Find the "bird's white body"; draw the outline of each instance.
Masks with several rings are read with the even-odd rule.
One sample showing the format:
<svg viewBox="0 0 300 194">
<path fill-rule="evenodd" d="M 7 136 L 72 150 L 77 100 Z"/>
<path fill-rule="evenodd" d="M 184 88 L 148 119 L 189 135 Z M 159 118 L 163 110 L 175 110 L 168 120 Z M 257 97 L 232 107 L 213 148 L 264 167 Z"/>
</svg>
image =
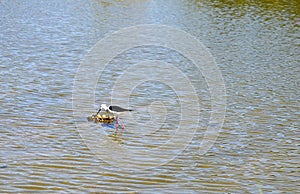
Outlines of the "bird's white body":
<svg viewBox="0 0 300 194">
<path fill-rule="evenodd" d="M 114 106 L 110 105 L 108 106 L 105 104 L 101 104 L 101 108 L 99 109 L 106 111 L 107 111 L 116 115 L 120 115 L 119 114 L 124 112 L 133 111 L 130 109 L 126 109 L 118 106 Z"/>
<path fill-rule="evenodd" d="M 100 109 L 106 111 L 111 112 L 109 108 L 106 104 L 101 104 L 101 105 Z M 112 111 L 112 113 L 113 113 L 113 112 Z"/>
</svg>

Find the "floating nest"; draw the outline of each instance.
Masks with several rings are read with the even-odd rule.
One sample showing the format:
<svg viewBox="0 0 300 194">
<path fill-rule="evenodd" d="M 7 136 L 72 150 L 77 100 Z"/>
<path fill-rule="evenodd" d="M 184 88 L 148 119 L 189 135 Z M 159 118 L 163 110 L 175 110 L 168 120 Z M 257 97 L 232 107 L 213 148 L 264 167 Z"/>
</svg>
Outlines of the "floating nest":
<svg viewBox="0 0 300 194">
<path fill-rule="evenodd" d="M 114 115 L 111 113 L 105 111 L 101 111 L 97 114 L 95 114 L 91 116 L 87 117 L 88 122 L 89 121 L 93 121 L 97 123 L 104 123 L 108 124 L 113 122 L 115 119 Z"/>
</svg>

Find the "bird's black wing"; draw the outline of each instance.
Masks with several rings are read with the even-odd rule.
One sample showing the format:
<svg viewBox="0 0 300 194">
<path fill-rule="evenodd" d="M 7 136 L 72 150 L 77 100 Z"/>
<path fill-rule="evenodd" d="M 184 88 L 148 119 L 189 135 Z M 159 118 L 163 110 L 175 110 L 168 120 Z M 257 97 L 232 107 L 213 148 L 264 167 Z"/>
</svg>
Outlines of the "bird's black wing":
<svg viewBox="0 0 300 194">
<path fill-rule="evenodd" d="M 109 110 L 119 112 L 132 111 L 134 110 L 131 109 L 127 109 L 117 106 L 109 106 Z"/>
</svg>

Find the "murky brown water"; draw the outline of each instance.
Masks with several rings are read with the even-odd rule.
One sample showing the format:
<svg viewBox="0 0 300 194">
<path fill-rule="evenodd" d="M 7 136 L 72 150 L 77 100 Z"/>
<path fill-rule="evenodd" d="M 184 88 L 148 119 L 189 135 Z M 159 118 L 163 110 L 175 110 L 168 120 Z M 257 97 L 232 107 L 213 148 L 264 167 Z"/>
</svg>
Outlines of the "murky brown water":
<svg viewBox="0 0 300 194">
<path fill-rule="evenodd" d="M 1 104 L 0 121 L 0 192 L 35 192 L 39 191 L 52 192 L 129 192 L 226 193 L 271 193 L 296 193 L 300 191 L 299 178 L 300 120 L 299 95 L 300 72 L 299 59 L 299 1 L 258 1 L 254 3 L 239 1 L 235 3 L 196 1 L 67 1 L 0 1 L 0 69 L 0 100 Z M 196 37 L 207 46 L 214 57 L 222 74 L 226 87 L 227 106 L 225 121 L 217 140 L 209 151 L 203 155 L 199 155 L 199 146 L 208 123 L 211 109 L 209 90 L 203 77 L 192 68 L 193 64 L 174 50 L 158 47 L 144 47 L 134 48 L 121 54 L 112 60 L 99 78 L 95 93 L 95 103 L 82 112 L 82 118 L 73 117 L 72 94 L 76 74 L 80 63 L 93 45 L 108 33 L 119 29 L 139 24 L 163 24 L 184 30 Z M 116 81 L 122 74 L 123 70 L 143 60 L 161 60 L 173 64 L 186 74 L 196 88 L 201 112 L 197 129 L 192 140 L 182 152 L 175 152 L 170 147 L 152 159 L 162 165 L 153 166 L 148 156 L 151 150 L 158 147 L 174 136 L 180 114 L 177 110 L 180 105 L 179 98 L 168 84 L 152 81 L 144 82 L 132 90 L 129 104 L 138 110 L 130 116 L 140 121 L 138 126 L 132 124 L 130 118 L 124 120 L 126 128 L 123 134 L 114 134 L 114 126 L 103 126 L 87 122 L 85 117 L 94 112 L 97 105 L 104 101 L 108 103 L 111 89 Z M 97 131 L 92 138 L 104 140 L 101 145 L 115 146 L 110 150 L 117 155 L 133 149 L 133 162 L 144 162 L 145 168 L 149 164 L 150 170 L 128 170 L 117 165 L 124 166 L 123 162 L 129 162 L 128 158 L 107 158 L 102 160 L 89 149 L 82 138 L 78 126 Z M 158 127 L 149 122 L 153 114 L 158 116 L 167 114 L 168 118 L 154 117 L 159 122 L 164 121 L 165 125 L 159 126 L 160 130 L 154 131 Z M 185 125 L 195 127 L 195 123 L 188 119 L 183 119 Z M 164 105 L 164 110 L 157 109 L 159 105 Z"/>
</svg>

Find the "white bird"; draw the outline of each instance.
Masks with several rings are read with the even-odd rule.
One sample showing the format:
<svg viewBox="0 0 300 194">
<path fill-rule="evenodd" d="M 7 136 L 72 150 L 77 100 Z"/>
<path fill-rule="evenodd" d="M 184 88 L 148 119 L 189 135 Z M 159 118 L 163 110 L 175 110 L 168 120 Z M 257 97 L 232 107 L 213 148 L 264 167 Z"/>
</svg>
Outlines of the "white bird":
<svg viewBox="0 0 300 194">
<path fill-rule="evenodd" d="M 131 109 L 126 109 L 118 106 L 114 106 L 110 105 L 108 106 L 105 104 L 101 104 L 100 111 L 99 109 L 98 114 L 101 110 L 106 111 L 113 114 L 116 118 L 116 130 L 118 130 L 119 122 L 120 122 L 122 128 L 122 132 L 124 130 L 124 126 L 123 122 L 119 119 L 119 115 L 122 113 L 130 111 L 134 111 Z"/>
</svg>

